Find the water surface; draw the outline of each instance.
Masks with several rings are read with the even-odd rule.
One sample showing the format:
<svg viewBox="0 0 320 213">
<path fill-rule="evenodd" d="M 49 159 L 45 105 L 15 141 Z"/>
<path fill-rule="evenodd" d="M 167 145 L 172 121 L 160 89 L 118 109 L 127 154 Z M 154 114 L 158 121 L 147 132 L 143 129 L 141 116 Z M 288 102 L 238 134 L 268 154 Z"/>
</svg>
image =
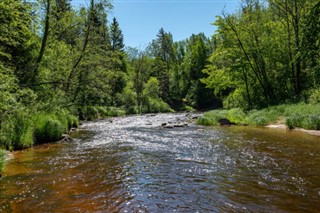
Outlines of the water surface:
<svg viewBox="0 0 320 213">
<path fill-rule="evenodd" d="M 3 177 L 0 181 L 0 211 L 9 212 L 226 212 L 320 212 L 320 138 L 298 132 L 260 128 L 238 127 L 202 127 L 190 123 L 187 127 L 168 129 L 161 127 L 161 123 L 184 123 L 190 121 L 192 116 L 184 114 L 159 114 L 116 118 L 86 123 L 74 136 L 74 142 L 47 144 L 14 153 L 14 157 L 6 166 Z"/>
</svg>

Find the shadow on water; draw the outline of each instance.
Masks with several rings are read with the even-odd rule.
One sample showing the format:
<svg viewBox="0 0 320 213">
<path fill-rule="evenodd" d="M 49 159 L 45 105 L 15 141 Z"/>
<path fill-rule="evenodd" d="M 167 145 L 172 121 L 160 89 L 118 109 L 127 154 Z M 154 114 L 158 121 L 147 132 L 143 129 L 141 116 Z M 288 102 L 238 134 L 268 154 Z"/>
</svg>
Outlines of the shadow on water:
<svg viewBox="0 0 320 213">
<path fill-rule="evenodd" d="M 147 115 L 126 117 L 87 123 L 83 125 L 81 130 L 73 135 L 76 139 L 70 143 L 62 143 L 48 144 L 14 153 L 14 157 L 7 165 L 0 183 L 0 209 L 9 212 L 49 211 L 88 212 L 100 211 L 111 212 L 213 212 L 217 211 L 252 212 L 300 212 L 317 212 L 320 208 L 320 138 L 301 133 L 261 128 L 235 127 L 202 127 L 189 123 L 188 127 L 168 129 L 161 127 L 162 123 L 175 124 L 188 122 L 192 119 L 184 114 L 160 114 L 155 116 Z"/>
</svg>

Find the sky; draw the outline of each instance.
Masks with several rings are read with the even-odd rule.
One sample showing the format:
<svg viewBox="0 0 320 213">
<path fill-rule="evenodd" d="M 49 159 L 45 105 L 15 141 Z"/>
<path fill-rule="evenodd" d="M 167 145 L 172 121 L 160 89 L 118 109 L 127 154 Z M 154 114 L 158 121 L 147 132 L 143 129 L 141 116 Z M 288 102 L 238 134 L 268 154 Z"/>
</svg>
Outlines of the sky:
<svg viewBox="0 0 320 213">
<path fill-rule="evenodd" d="M 143 49 L 154 39 L 161 28 L 173 35 L 173 41 L 179 41 L 187 38 L 194 34 L 202 32 L 208 37 L 212 35 L 217 28 L 211 24 L 215 21 L 216 16 L 221 15 L 223 10 L 230 13 L 236 11 L 239 6 L 239 0 L 113 0 L 112 3 L 114 7 L 112 11 L 109 12 L 109 21 L 111 21 L 113 17 L 116 17 L 124 36 L 124 42 L 126 46 L 136 47 Z M 79 5 L 87 6 L 90 0 L 72 0 L 72 5 L 79 7 Z"/>
</svg>

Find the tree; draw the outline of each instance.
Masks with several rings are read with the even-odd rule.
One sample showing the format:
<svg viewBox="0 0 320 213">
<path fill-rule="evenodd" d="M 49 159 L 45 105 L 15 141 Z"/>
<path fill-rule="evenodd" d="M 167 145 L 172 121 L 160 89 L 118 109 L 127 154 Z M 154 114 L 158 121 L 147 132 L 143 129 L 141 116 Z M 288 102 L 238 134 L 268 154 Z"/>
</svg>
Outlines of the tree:
<svg viewBox="0 0 320 213">
<path fill-rule="evenodd" d="M 123 51 L 124 46 L 123 39 L 123 35 L 121 30 L 119 26 L 119 24 L 116 18 L 114 17 L 110 27 L 110 35 L 111 45 L 112 51 Z"/>
<path fill-rule="evenodd" d="M 174 58 L 173 53 L 173 41 L 171 33 L 166 33 L 162 27 L 157 34 L 157 39 L 153 40 L 151 44 L 151 49 L 152 53 L 155 58 L 154 69 L 153 67 L 154 72 L 153 76 L 157 77 L 160 83 L 161 97 L 165 102 L 170 102 L 170 81 L 169 83 L 170 78 L 170 74 L 169 74 L 172 62 Z"/>
<path fill-rule="evenodd" d="M 31 20 L 30 9 L 29 5 L 21 1 L 11 0 L 4 0 L 0 2 L 0 24 L 0 61 L 7 67 L 13 67 L 14 72 L 18 79 L 20 84 L 26 84 L 30 82 L 32 77 L 32 68 L 34 60 L 34 56 L 33 51 L 35 47 L 35 37 L 31 31 Z"/>
</svg>

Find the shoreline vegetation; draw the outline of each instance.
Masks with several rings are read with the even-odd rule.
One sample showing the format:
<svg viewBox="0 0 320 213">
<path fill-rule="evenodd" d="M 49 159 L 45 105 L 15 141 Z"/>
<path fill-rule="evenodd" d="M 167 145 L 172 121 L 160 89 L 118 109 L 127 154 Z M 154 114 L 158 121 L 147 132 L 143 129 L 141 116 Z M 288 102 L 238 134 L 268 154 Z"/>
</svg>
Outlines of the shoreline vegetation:
<svg viewBox="0 0 320 213">
<path fill-rule="evenodd" d="M 206 126 L 219 125 L 219 120 L 225 118 L 231 122 L 237 125 L 254 126 L 258 126 L 271 128 L 292 129 L 298 130 L 306 132 L 310 134 L 319 135 L 320 125 L 320 104 L 313 104 L 300 103 L 296 104 L 287 104 L 269 107 L 264 109 L 258 110 L 252 110 L 246 111 L 239 108 L 214 110 L 204 113 L 202 117 L 197 120 L 197 124 Z"/>
<path fill-rule="evenodd" d="M 112 117 L 117 117 L 132 114 L 139 114 L 137 113 L 129 113 L 127 110 L 115 107 L 91 106 L 87 106 L 79 109 L 79 116 L 76 116 L 65 110 L 57 110 L 53 112 L 45 112 L 31 113 L 28 111 L 24 114 L 19 113 L 13 116 L 10 116 L 6 123 L 2 123 L 0 130 L 0 176 L 5 165 L 5 161 L 10 158 L 10 152 L 30 148 L 36 145 L 47 143 L 62 141 L 74 128 L 78 128 L 80 124 L 80 121 L 92 121 Z M 167 104 L 160 104 L 149 107 L 145 113 L 176 112 Z M 180 109 L 185 109 L 193 111 L 191 107 L 183 105 Z"/>
<path fill-rule="evenodd" d="M 197 124 L 207 126 L 219 125 L 219 120 L 224 118 L 229 120 L 233 124 L 247 126 L 256 126 L 272 128 L 289 129 L 293 129 L 320 136 L 320 116 L 318 112 L 320 111 L 320 104 L 313 104 L 299 103 L 297 104 L 292 104 L 273 106 L 259 110 L 252 110 L 246 111 L 240 108 L 226 109 L 217 109 L 206 112 L 197 120 Z M 0 153 L 0 176 L 6 160 L 9 151 L 19 150 L 32 147 L 39 144 L 59 141 L 63 139 L 63 135 L 69 133 L 71 129 L 79 127 L 79 118 L 65 111 L 58 111 L 49 113 L 41 112 L 27 118 L 22 116 L 11 120 L 12 124 L 8 124 L 8 128 L 1 128 Z M 115 117 L 127 115 L 126 111 L 118 108 L 96 107 L 89 107 L 81 112 L 81 120 L 91 121 L 109 117 Z M 167 112 L 173 112 L 173 110 L 167 110 Z"/>
<path fill-rule="evenodd" d="M 245 1 L 239 4 L 239 10 L 216 17 L 214 24 L 217 28 L 216 32 L 208 38 L 204 33 L 193 34 L 181 41 L 174 41 L 172 34 L 161 27 L 153 40 L 143 49 L 129 47 L 124 45 L 124 36 L 117 18 L 109 19 L 109 12 L 113 7 L 110 1 L 89 0 L 87 6 L 73 7 L 70 0 L 57 1 L 1 0 L 0 5 L 0 73 L 0 175 L 4 162 L 4 150 L 17 150 L 27 148 L 37 144 L 59 140 L 71 128 L 78 125 L 79 120 L 94 120 L 100 118 L 133 114 L 198 110 L 223 108 L 205 113 L 197 122 L 203 125 L 216 125 L 221 117 L 239 125 L 266 126 L 270 124 L 286 125 L 289 129 L 300 128 L 318 131 L 320 126 L 320 2 L 311 0 L 295 1 Z"/>
</svg>

